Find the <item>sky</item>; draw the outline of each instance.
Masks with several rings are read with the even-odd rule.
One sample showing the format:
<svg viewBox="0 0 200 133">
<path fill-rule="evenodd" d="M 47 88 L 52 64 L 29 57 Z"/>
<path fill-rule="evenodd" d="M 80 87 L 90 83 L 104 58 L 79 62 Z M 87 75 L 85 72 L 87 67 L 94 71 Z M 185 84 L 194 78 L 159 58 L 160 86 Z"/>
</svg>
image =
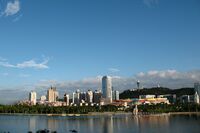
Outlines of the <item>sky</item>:
<svg viewBox="0 0 200 133">
<path fill-rule="evenodd" d="M 58 0 L 0 0 L 0 103 L 8 103 L 28 97 L 28 92 L 33 89 L 40 94 L 45 94 L 48 87 L 52 85 L 57 87 L 60 92 L 65 92 L 70 93 L 78 89 L 84 91 L 90 88 L 94 89 L 101 88 L 101 77 L 104 75 L 109 75 L 113 77 L 113 87 L 121 91 L 136 87 L 136 81 L 139 79 L 143 87 L 151 87 L 159 85 L 175 89 L 182 87 L 193 87 L 194 82 L 200 81 L 200 16 L 200 0 Z"/>
</svg>

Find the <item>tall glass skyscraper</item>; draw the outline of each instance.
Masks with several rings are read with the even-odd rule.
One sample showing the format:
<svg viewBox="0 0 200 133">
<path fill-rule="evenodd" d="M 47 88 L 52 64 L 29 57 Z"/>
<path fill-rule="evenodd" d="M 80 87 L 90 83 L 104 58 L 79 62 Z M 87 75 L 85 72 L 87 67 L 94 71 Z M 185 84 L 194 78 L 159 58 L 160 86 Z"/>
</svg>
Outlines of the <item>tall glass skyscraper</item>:
<svg viewBox="0 0 200 133">
<path fill-rule="evenodd" d="M 195 95 L 195 102 L 199 104 L 200 102 L 200 83 L 194 83 Z"/>
<path fill-rule="evenodd" d="M 200 96 L 200 83 L 194 83 L 194 88 L 198 95 Z"/>
<path fill-rule="evenodd" d="M 108 76 L 104 76 L 102 79 L 102 84 L 103 98 L 107 100 L 105 101 L 112 102 L 112 78 Z"/>
</svg>

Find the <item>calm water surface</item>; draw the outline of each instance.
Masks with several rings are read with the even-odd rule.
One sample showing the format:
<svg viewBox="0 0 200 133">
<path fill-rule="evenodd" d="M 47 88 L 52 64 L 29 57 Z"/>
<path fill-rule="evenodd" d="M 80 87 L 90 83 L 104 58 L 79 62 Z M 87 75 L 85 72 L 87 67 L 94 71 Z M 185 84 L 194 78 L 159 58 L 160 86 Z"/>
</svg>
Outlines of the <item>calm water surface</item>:
<svg viewBox="0 0 200 133">
<path fill-rule="evenodd" d="M 153 116 L 148 116 L 134 117 L 131 115 L 119 115 L 97 116 L 84 116 L 76 117 L 48 116 L 27 116 L 5 115 L 0 115 L 0 133 L 2 133 L 6 131 L 12 133 L 26 133 L 29 131 L 35 132 L 40 129 L 49 129 L 53 131 L 57 131 L 59 133 L 70 133 L 69 129 L 70 130 L 75 129 L 80 133 L 200 133 L 200 115 L 175 115 Z"/>
</svg>

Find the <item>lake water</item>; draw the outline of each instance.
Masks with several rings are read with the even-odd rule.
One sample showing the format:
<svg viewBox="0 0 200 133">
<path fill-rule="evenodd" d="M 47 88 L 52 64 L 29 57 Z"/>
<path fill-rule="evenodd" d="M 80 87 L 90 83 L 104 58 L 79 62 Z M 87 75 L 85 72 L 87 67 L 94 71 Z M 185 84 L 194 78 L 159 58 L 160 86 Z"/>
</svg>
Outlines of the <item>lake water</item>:
<svg viewBox="0 0 200 133">
<path fill-rule="evenodd" d="M 70 130 L 76 129 L 79 133 L 200 133 L 200 115 L 174 115 L 152 116 L 145 116 L 135 117 L 131 115 L 118 115 L 96 116 L 90 116 L 70 117 L 64 116 L 66 117 L 60 116 L 27 116 L 5 115 L 0 115 L 0 133 L 2 133 L 6 131 L 12 133 L 26 133 L 29 131 L 35 132 L 40 129 L 48 129 L 52 131 L 56 131 L 59 133 L 70 133 Z"/>
</svg>

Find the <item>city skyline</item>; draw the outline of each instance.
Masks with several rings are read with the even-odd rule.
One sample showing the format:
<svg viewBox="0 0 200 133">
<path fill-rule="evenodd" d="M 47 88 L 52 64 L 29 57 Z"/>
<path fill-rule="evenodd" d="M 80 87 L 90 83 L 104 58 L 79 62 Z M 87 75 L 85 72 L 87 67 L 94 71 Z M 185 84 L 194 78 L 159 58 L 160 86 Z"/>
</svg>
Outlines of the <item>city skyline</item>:
<svg viewBox="0 0 200 133">
<path fill-rule="evenodd" d="M 0 0 L 0 80 L 0 102 L 7 103 L 18 99 L 22 97 L 32 90 L 43 92 L 52 85 L 62 90 L 71 92 L 77 89 L 84 90 L 101 88 L 101 78 L 105 75 L 110 75 L 113 80 L 113 87 L 121 91 L 137 87 L 137 82 L 139 79 L 141 87 L 152 87 L 158 85 L 171 88 L 192 87 L 194 83 L 200 81 L 200 50 L 200 25 L 199 8 L 200 2 L 197 0 L 192 1 L 182 0 L 170 1 L 152 0 L 129 0 L 125 2 L 120 0 L 98 1 L 89 0 L 79 1 L 73 1 L 63 0 L 59 1 L 19 0 Z"/>
</svg>

